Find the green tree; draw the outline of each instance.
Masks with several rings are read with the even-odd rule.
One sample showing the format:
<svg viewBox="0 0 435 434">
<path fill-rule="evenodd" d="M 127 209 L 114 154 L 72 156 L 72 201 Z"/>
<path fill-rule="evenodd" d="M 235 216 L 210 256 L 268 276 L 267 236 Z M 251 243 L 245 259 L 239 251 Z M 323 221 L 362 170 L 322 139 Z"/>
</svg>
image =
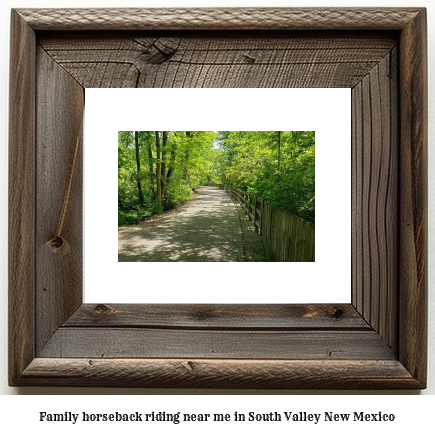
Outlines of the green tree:
<svg viewBox="0 0 435 434">
<path fill-rule="evenodd" d="M 315 133 L 311 131 L 251 131 L 247 132 L 239 131 L 232 132 L 220 131 L 218 140 L 219 148 L 218 162 L 222 182 L 230 184 L 264 198 L 274 206 L 292 213 L 311 222 L 315 222 Z"/>
<path fill-rule="evenodd" d="M 150 215 L 170 209 L 190 198 L 195 188 L 213 178 L 217 181 L 217 176 L 212 167 L 216 151 L 213 144 L 217 136 L 215 133 L 203 131 L 199 132 L 171 131 L 119 131 L 118 136 L 118 208 L 119 224 L 133 224 Z"/>
<path fill-rule="evenodd" d="M 276 207 L 290 212 L 312 222 L 315 220 L 315 135 L 312 131 L 121 131 L 118 134 L 118 208 L 119 224 L 135 224 L 150 215 L 170 209 L 189 199 L 198 185 L 218 183 L 230 184 L 264 198 Z"/>
</svg>

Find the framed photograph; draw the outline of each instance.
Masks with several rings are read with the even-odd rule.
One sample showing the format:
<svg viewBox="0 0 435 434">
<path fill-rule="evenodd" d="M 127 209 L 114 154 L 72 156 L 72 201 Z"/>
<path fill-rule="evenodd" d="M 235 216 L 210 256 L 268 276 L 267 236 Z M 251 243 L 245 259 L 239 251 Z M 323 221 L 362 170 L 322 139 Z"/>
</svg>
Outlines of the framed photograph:
<svg viewBox="0 0 435 434">
<path fill-rule="evenodd" d="M 350 303 L 351 276 L 351 89 L 313 88 L 177 88 L 109 89 L 85 89 L 84 178 L 84 303 L 196 303 L 229 304 Z M 162 147 L 164 131 L 168 129 L 165 148 L 166 168 L 163 178 L 170 191 L 166 201 L 172 201 L 163 214 L 152 214 L 157 205 L 157 146 Z M 246 203 L 234 205 L 229 195 L 246 194 L 229 186 L 230 176 L 258 186 L 256 194 L 250 193 L 250 215 L 245 215 Z M 182 205 L 172 208 L 175 199 L 185 193 L 196 189 L 193 197 Z M 136 136 L 141 175 L 142 205 L 138 194 Z M 323 281 L 334 281 L 334 286 L 325 291 L 321 286 Z M 331 214 L 331 190 L 338 198 Z M 282 208 L 268 208 L 268 199 Z M 158 131 L 141 131 L 152 124 Z M 281 210 L 292 208 L 295 218 Z M 141 213 L 150 213 L 149 217 L 141 221 Z M 153 291 L 165 281 L 163 291 Z M 331 160 L 331 138 L 335 157 Z M 281 254 L 279 264 L 272 255 Z M 294 228 L 290 242 L 286 235 Z M 254 227 L 254 204 L 257 213 Z M 280 155 L 279 177 L 276 175 Z"/>
<path fill-rule="evenodd" d="M 72 386 L 287 389 L 419 389 L 427 387 L 427 81 L 426 10 L 422 8 L 304 8 L 219 9 L 16 9 L 11 15 L 9 260 L 9 380 L 11 386 Z M 351 213 L 351 252 L 349 264 L 337 263 L 337 275 L 350 272 L 350 303 L 211 303 L 192 300 L 134 303 L 83 303 L 84 243 L 99 246 L 99 235 L 83 230 L 84 165 L 83 144 L 85 89 L 92 88 L 207 88 L 282 89 L 293 88 L 348 88 L 351 93 Z M 333 275 L 320 280 L 325 292 L 336 283 Z M 254 290 L 267 293 L 271 285 L 266 282 Z M 329 158 L 334 159 L 333 138 Z M 149 292 L 161 291 L 156 284 Z"/>
</svg>

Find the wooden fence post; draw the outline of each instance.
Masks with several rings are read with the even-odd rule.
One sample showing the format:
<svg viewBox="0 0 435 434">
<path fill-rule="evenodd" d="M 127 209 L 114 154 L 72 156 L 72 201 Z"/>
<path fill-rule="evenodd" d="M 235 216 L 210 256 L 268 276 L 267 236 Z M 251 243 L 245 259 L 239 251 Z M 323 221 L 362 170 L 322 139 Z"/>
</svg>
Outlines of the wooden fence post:
<svg viewBox="0 0 435 434">
<path fill-rule="evenodd" d="M 230 194 L 241 206 L 244 212 L 248 214 L 249 220 L 254 222 L 254 226 L 255 232 L 261 235 L 266 255 L 267 261 L 315 262 L 315 226 L 308 222 L 287 212 L 272 207 L 266 200 L 231 186 L 224 187 Z"/>
</svg>

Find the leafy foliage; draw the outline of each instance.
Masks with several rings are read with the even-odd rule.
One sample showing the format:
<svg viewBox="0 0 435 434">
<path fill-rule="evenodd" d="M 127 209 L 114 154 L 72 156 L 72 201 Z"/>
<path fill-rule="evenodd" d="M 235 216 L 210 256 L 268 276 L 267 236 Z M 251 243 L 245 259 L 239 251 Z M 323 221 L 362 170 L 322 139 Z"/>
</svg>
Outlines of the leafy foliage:
<svg viewBox="0 0 435 434">
<path fill-rule="evenodd" d="M 314 223 L 315 219 L 315 133 L 311 131 L 220 131 L 218 139 L 219 143 L 219 155 L 218 159 L 222 182 L 229 184 L 264 198 L 277 208 L 284 210 Z"/>
<path fill-rule="evenodd" d="M 198 185 L 224 183 L 229 184 L 264 198 L 277 208 L 288 211 L 311 222 L 315 222 L 315 133 L 311 131 L 200 131 L 119 131 L 118 137 L 118 225 L 136 224 L 148 216 L 170 209 L 189 199 Z"/>
<path fill-rule="evenodd" d="M 216 174 L 211 172 L 212 163 L 215 153 L 213 144 L 218 134 L 208 131 L 196 131 L 192 132 L 184 131 L 137 131 L 137 142 L 139 161 L 137 160 L 135 136 L 135 131 L 118 131 L 118 225 L 136 224 L 146 217 L 172 208 L 189 199 L 192 195 L 195 188 L 202 184 L 219 182 Z M 144 195 L 141 201 L 140 190 Z"/>
</svg>

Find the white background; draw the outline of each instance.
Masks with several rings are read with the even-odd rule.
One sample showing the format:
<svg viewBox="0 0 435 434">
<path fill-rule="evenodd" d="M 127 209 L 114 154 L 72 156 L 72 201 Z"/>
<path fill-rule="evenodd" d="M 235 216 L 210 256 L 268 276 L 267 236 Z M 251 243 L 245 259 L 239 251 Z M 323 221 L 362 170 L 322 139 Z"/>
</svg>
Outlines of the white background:
<svg viewBox="0 0 435 434">
<path fill-rule="evenodd" d="M 351 293 L 351 89 L 86 89 L 84 162 L 85 228 L 85 260 L 84 282 L 85 303 L 328 303 L 349 303 Z M 316 131 L 316 262 L 304 263 L 188 263 L 118 262 L 117 201 L 117 132 L 131 130 L 221 130 L 236 131 L 259 130 L 272 131 L 279 130 Z M 165 275 L 172 275 L 172 285 L 166 285 L 164 290 L 156 291 Z M 154 101 L 146 106 L 141 101 Z M 102 153 L 105 161 L 101 165 Z M 94 172 L 98 166 L 98 177 Z"/>
<path fill-rule="evenodd" d="M 0 426 L 10 430 L 28 429 L 34 432 L 59 432 L 60 427 L 63 431 L 72 432 L 74 427 L 66 425 L 37 425 L 37 411 L 99 410 L 112 411 L 126 408 L 147 410 L 177 407 L 183 411 L 210 408 L 216 411 L 237 410 L 240 405 L 253 411 L 271 411 L 277 409 L 283 411 L 301 410 L 344 411 L 351 407 L 367 411 L 394 410 L 403 416 L 393 427 L 395 432 L 402 430 L 425 431 L 434 424 L 432 418 L 434 403 L 433 396 L 427 397 L 411 396 L 416 394 L 433 395 L 435 388 L 434 368 L 435 352 L 433 313 L 435 309 L 433 293 L 434 268 L 431 262 L 435 245 L 434 233 L 430 229 L 429 274 L 429 312 L 429 353 L 430 360 L 429 375 L 429 388 L 421 392 L 416 391 L 392 392 L 403 396 L 383 396 L 386 391 L 361 391 L 349 392 L 319 391 L 314 393 L 333 395 L 328 397 L 316 396 L 293 396 L 313 393 L 301 391 L 264 392 L 260 391 L 166 390 L 143 390 L 68 388 L 8 388 L 7 382 L 7 164 L 9 28 L 10 7 L 86 7 L 167 6 L 306 6 L 426 6 L 428 10 L 429 34 L 429 114 L 430 136 L 435 125 L 435 113 L 433 109 L 434 81 L 431 77 L 434 68 L 435 18 L 435 7 L 432 0 L 414 1 L 410 0 L 380 1 L 361 0 L 352 3 L 347 0 L 288 1 L 276 0 L 227 0 L 223 1 L 167 0 L 160 1 L 128 0 L 72 0 L 65 2 L 51 0 L 31 1 L 3 0 L 0 5 L 0 102 L 0 179 L 1 183 L 0 194 L 0 287 L 0 393 L 7 395 L 45 395 L 24 397 L 0 396 Z M 385 432 L 390 430 L 382 424 L 351 425 L 353 432 Z M 247 429 L 254 430 L 274 429 L 274 432 L 297 430 L 294 425 L 278 427 L 260 424 Z M 348 425 L 337 427 L 336 425 L 311 427 L 304 425 L 304 432 L 313 432 L 317 430 L 337 432 L 337 428 L 349 429 Z M 90 394 L 129 394 L 120 399 L 108 396 L 95 399 Z M 126 427 L 114 425 L 104 425 L 105 432 L 118 432 Z M 143 396 L 142 395 L 171 394 L 189 394 L 192 396 L 176 397 Z M 225 392 L 234 396 L 209 396 L 205 398 L 192 394 L 204 394 L 211 395 Z M 206 427 L 213 432 L 234 427 L 226 428 L 218 425 Z M 430 144 L 430 167 L 433 167 L 433 144 Z M 435 197 L 432 188 L 430 194 L 430 203 L 435 203 Z M 144 432 L 146 427 L 141 425 L 136 432 Z M 60 399 L 55 394 L 70 395 Z M 88 430 L 94 432 L 97 426 L 93 425 Z M 430 205 L 430 221 L 434 218 Z M 276 396 L 259 396 L 271 393 Z M 355 394 L 349 398 L 343 394 Z M 86 432 L 79 424 L 80 432 Z M 204 426 L 196 426 L 204 432 Z M 85 396 L 73 397 L 74 393 Z M 251 393 L 258 396 L 244 396 Z M 433 183 L 433 173 L 429 178 Z"/>
</svg>

